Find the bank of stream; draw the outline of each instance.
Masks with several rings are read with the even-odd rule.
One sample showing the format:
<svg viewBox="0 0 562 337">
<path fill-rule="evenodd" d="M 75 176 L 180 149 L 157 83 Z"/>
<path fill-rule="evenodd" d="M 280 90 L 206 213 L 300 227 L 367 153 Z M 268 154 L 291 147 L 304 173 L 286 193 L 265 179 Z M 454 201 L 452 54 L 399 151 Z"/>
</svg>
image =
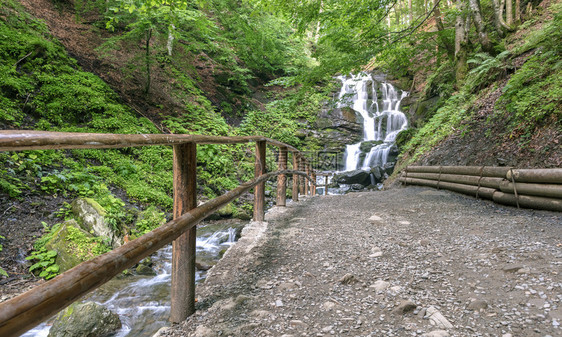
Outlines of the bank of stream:
<svg viewBox="0 0 562 337">
<path fill-rule="evenodd" d="M 82 302 L 92 301 L 102 305 L 119 315 L 122 327 L 115 337 L 133 336 L 138 337 L 150 337 L 159 329 L 168 324 L 170 304 L 171 267 L 172 248 L 170 244 L 151 257 L 152 265 L 156 275 L 152 276 L 134 275 L 116 277 L 93 292 L 82 300 Z M 199 227 L 196 245 L 197 260 L 202 269 L 206 269 L 216 263 L 228 248 L 234 244 L 242 228 L 246 224 L 239 221 L 219 221 L 206 223 Z M 51 326 L 52 318 L 24 334 L 23 337 L 46 337 Z M 206 270 L 197 270 L 196 283 L 206 278 Z"/>
</svg>

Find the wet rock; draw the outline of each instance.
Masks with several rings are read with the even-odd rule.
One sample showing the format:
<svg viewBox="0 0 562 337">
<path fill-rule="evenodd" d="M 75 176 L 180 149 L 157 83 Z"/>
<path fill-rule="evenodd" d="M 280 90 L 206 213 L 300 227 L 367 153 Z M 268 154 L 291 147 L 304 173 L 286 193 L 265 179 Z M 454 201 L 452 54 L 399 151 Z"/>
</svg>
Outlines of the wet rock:
<svg viewBox="0 0 562 337">
<path fill-rule="evenodd" d="M 415 303 L 410 300 L 404 300 L 392 311 L 396 314 L 404 314 L 412 311 L 417 307 Z"/>
<path fill-rule="evenodd" d="M 152 337 L 163 337 L 170 336 L 172 331 L 170 327 L 163 327 L 159 329 Z"/>
<path fill-rule="evenodd" d="M 135 268 L 135 272 L 139 275 L 155 276 L 157 273 L 149 266 L 145 264 L 140 264 Z"/>
<path fill-rule="evenodd" d="M 103 337 L 111 335 L 121 328 L 121 322 L 118 315 L 112 312 L 106 308 L 93 302 L 88 302 L 83 304 L 79 304 L 75 303 L 70 306 L 58 314 L 49 332 L 48 337 Z"/>
<path fill-rule="evenodd" d="M 360 184 L 352 184 L 351 187 L 352 190 L 357 191 L 364 189 L 365 186 L 364 186 Z"/>
<path fill-rule="evenodd" d="M 353 170 L 355 171 L 342 172 L 344 173 L 334 175 L 333 180 L 339 184 L 360 184 L 364 186 L 367 186 L 371 184 L 370 177 L 370 172 L 362 170 Z"/>
<path fill-rule="evenodd" d="M 442 329 L 449 329 L 453 328 L 452 324 L 433 306 L 431 306 L 426 309 L 426 312 L 424 318 L 428 318 L 432 325 L 433 324 Z"/>
</svg>

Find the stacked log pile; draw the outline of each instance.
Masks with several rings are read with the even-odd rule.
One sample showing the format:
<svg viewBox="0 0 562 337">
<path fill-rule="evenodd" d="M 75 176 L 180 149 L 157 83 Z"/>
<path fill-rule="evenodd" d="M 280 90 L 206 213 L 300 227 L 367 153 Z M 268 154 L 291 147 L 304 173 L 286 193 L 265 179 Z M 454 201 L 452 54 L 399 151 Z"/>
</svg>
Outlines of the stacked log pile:
<svg viewBox="0 0 562 337">
<path fill-rule="evenodd" d="M 405 184 L 420 185 L 445 189 L 469 195 L 478 198 L 488 199 L 501 204 L 527 208 L 555 211 L 562 212 L 562 168 L 544 169 L 519 169 L 508 167 L 471 166 L 407 166 L 398 180 Z"/>
</svg>

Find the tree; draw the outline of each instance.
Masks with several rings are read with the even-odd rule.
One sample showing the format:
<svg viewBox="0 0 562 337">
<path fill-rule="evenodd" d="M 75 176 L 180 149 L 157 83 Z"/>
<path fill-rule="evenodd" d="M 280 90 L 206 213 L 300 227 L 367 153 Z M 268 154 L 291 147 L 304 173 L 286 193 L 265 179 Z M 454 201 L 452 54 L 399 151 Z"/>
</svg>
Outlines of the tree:
<svg viewBox="0 0 562 337">
<path fill-rule="evenodd" d="M 480 0 L 468 0 L 470 9 L 474 24 L 476 28 L 480 42 L 484 51 L 491 53 L 493 52 L 493 48 L 490 40 L 487 33 L 482 17 L 481 9 Z"/>
</svg>

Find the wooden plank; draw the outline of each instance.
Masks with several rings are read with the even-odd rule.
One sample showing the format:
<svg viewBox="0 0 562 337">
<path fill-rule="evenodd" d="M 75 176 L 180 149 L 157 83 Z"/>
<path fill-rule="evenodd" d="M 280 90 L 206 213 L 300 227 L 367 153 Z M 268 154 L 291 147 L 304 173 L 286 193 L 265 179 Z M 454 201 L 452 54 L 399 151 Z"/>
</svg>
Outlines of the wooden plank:
<svg viewBox="0 0 562 337">
<path fill-rule="evenodd" d="M 299 184 L 300 178 L 296 175 L 292 175 L 293 184 L 292 187 L 292 200 L 296 202 L 300 199 L 298 197 L 299 193 Z M 295 171 L 299 169 L 299 159 L 297 154 L 293 152 L 293 170 L 296 170 Z"/>
<path fill-rule="evenodd" d="M 277 179 L 277 195 L 276 206 L 286 206 L 286 194 L 287 178 L 285 174 L 280 174 Z M 287 170 L 287 159 L 288 151 L 286 147 L 279 147 L 278 170 Z"/>
<path fill-rule="evenodd" d="M 289 170 L 265 174 L 256 179 L 242 184 L 238 187 L 196 208 L 148 233 L 113 250 L 88 261 L 84 262 L 60 275 L 38 286 L 27 292 L 4 302 L 0 303 L 0 337 L 13 337 L 18 336 L 55 314 L 81 297 L 95 289 L 138 262 L 171 242 L 205 218 L 257 185 L 281 173 L 299 175 L 303 173 Z"/>
<path fill-rule="evenodd" d="M 312 176 L 312 180 L 314 184 L 312 186 L 312 194 L 313 196 L 316 195 L 316 173 L 313 171 L 311 175 Z"/>
<path fill-rule="evenodd" d="M 187 319 L 188 316 L 194 313 L 195 309 L 195 265 L 196 243 L 196 227 L 194 226 L 179 237 L 173 241 L 172 266 L 171 304 L 170 321 L 174 323 L 179 323 Z M 196 187 L 196 143 L 186 143 L 188 144 L 174 145 L 173 166 L 173 180 L 174 200 L 173 213 L 174 219 L 180 218 L 186 212 L 197 207 L 196 196 L 197 192 Z"/>
<path fill-rule="evenodd" d="M 264 221 L 264 215 L 265 193 L 265 182 L 257 185 L 254 190 L 254 221 Z M 257 178 L 266 173 L 266 160 L 266 141 L 257 141 L 256 144 L 255 167 L 255 177 Z"/>
</svg>

